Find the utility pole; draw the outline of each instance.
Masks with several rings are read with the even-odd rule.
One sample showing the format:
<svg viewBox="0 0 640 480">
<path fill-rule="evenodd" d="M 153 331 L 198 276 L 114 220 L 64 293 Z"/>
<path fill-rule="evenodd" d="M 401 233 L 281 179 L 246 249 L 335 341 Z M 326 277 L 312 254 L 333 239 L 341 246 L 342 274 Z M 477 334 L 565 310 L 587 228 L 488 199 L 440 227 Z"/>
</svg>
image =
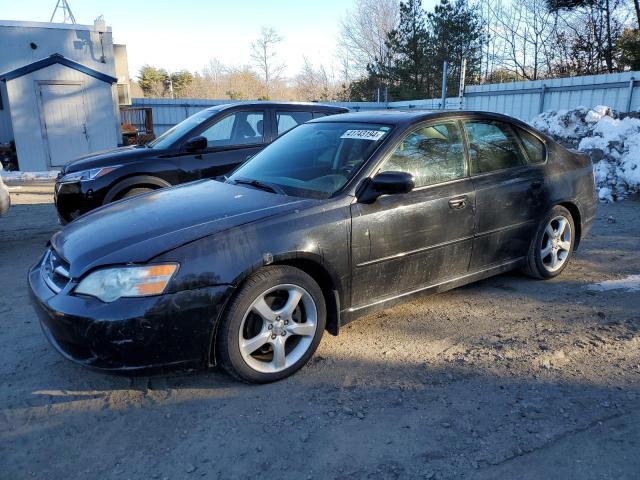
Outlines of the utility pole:
<svg viewBox="0 0 640 480">
<path fill-rule="evenodd" d="M 57 0 L 57 2 L 50 19 L 50 23 L 53 23 L 54 18 L 58 10 L 62 10 L 63 14 L 63 23 L 67 23 L 76 24 L 76 21 L 74 16 L 67 1 L 68 0 Z"/>
<path fill-rule="evenodd" d="M 444 60 L 443 66 L 442 89 L 442 96 L 441 107 L 443 110 L 446 109 L 447 89 L 448 66 L 448 62 Z"/>
</svg>

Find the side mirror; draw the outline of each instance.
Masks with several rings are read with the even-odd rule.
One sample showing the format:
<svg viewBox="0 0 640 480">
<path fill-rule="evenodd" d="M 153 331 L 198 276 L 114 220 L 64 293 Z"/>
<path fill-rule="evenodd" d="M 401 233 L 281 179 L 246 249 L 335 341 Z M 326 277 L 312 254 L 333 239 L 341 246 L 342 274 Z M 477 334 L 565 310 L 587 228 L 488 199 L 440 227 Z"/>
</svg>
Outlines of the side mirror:
<svg viewBox="0 0 640 480">
<path fill-rule="evenodd" d="M 208 146 L 208 141 L 206 137 L 202 136 L 197 136 L 188 140 L 185 144 L 185 150 L 192 152 L 205 150 Z"/>
<path fill-rule="evenodd" d="M 360 203 L 373 203 L 379 197 L 383 195 L 401 194 L 408 193 L 416 186 L 412 175 L 406 172 L 392 171 L 379 173 L 371 179 L 361 195 L 357 198 Z"/>
</svg>

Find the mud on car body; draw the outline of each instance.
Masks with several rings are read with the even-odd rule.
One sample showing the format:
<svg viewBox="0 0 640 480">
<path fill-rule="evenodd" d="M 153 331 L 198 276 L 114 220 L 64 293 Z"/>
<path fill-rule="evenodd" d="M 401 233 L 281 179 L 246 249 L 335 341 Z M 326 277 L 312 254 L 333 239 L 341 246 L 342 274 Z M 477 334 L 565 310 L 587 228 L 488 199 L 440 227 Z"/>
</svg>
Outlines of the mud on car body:
<svg viewBox="0 0 640 480">
<path fill-rule="evenodd" d="M 220 363 L 230 374 L 250 382 L 266 382 L 284 378 L 303 366 L 313 354 L 325 330 L 337 335 L 342 324 L 420 294 L 438 292 L 519 267 L 534 278 L 552 278 L 561 272 L 593 222 L 596 204 L 591 164 L 585 156 L 571 152 L 517 120 L 496 114 L 465 112 L 396 112 L 352 113 L 314 120 L 289 131 L 233 173 L 225 182 L 207 180 L 150 193 L 102 207 L 74 221 L 51 239 L 50 246 L 29 273 L 33 301 L 48 339 L 65 356 L 86 366 L 117 371 L 163 366 L 208 366 Z"/>
</svg>

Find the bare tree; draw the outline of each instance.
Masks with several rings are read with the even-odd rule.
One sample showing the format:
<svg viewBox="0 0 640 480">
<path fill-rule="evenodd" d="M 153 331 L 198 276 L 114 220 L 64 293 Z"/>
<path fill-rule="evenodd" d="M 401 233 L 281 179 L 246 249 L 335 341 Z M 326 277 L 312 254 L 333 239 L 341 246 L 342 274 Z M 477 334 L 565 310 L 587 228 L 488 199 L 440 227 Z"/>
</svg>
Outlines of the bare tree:
<svg viewBox="0 0 640 480">
<path fill-rule="evenodd" d="M 342 76 L 348 80 L 358 78 L 366 74 L 367 65 L 373 65 L 379 61 L 386 62 L 391 53 L 387 43 L 389 33 L 397 26 L 399 18 L 399 0 L 356 0 L 354 8 L 348 11 L 341 23 L 341 29 L 338 40 L 337 56 L 342 69 Z"/>
<path fill-rule="evenodd" d="M 307 57 L 303 57 L 304 62 L 301 70 L 294 80 L 294 85 L 297 99 L 312 101 L 327 101 L 332 100 L 336 97 L 337 87 L 333 78 L 322 65 L 317 68 L 314 67 L 312 63 Z"/>
<path fill-rule="evenodd" d="M 524 79 L 535 80 L 549 75 L 551 71 L 551 61 L 553 49 L 553 42 L 556 37 L 557 15 L 548 9 L 545 0 L 519 0 L 517 4 L 513 3 L 506 5 L 499 0 L 485 2 L 486 12 L 489 16 L 488 28 L 493 42 L 490 46 L 493 50 L 492 54 L 497 65 L 502 69 Z"/>
<path fill-rule="evenodd" d="M 286 66 L 285 63 L 279 61 L 276 49 L 278 45 L 284 39 L 272 28 L 263 27 L 259 38 L 251 44 L 251 58 L 256 66 L 262 74 L 264 81 L 265 96 L 269 97 L 274 86 L 273 83 L 279 81 Z"/>
</svg>

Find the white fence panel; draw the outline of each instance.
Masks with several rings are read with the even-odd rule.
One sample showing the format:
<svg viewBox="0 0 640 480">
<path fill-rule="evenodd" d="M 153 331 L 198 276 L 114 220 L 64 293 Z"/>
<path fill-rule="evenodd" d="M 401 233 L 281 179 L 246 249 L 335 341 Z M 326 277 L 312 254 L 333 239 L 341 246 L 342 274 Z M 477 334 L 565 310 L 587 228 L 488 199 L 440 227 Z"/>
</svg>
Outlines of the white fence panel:
<svg viewBox="0 0 640 480">
<path fill-rule="evenodd" d="M 490 111 L 510 115 L 528 121 L 543 111 L 575 108 L 579 106 L 592 107 L 598 105 L 606 105 L 623 112 L 640 110 L 640 71 L 611 74 L 553 79 L 499 84 L 467 86 L 465 93 L 464 109 L 470 110 Z"/>
<path fill-rule="evenodd" d="M 606 105 L 623 112 L 640 110 L 640 71 L 622 73 L 497 84 L 473 85 L 466 88 L 462 105 L 458 97 L 446 98 L 445 109 L 463 109 L 473 111 L 486 111 L 500 113 L 529 121 L 541 112 L 549 110 L 571 109 L 579 106 L 592 107 L 598 105 Z M 229 100 L 172 99 L 157 98 L 133 98 L 133 106 L 153 107 L 154 132 L 159 135 L 174 125 L 203 109 L 217 105 L 234 102 Z M 414 109 L 437 110 L 442 108 L 442 102 L 440 98 L 390 102 L 325 102 L 328 104 L 346 107 L 354 111 L 385 109 Z"/>
</svg>

